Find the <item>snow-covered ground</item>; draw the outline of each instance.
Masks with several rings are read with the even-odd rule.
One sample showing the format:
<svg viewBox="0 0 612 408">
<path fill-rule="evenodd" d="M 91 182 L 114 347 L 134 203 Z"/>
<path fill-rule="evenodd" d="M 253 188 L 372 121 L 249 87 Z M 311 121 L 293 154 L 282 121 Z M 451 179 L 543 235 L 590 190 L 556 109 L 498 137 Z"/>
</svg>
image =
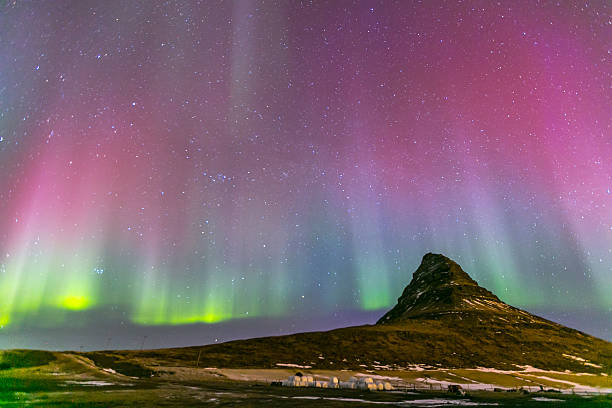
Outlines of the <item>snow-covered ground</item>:
<svg viewBox="0 0 612 408">
<path fill-rule="evenodd" d="M 114 383 L 113 383 L 105 381 L 97 381 L 93 380 L 85 381 L 75 381 L 69 380 L 64 382 L 68 385 L 72 385 L 93 386 L 111 386 L 116 384 Z"/>
<path fill-rule="evenodd" d="M 542 402 L 562 402 L 565 400 L 559 399 L 550 398 L 544 397 L 535 397 L 531 400 Z"/>
<path fill-rule="evenodd" d="M 560 391 L 564 393 L 612 393 L 612 388 L 594 387 L 549 376 L 552 375 L 558 375 L 587 376 L 595 376 L 595 374 L 589 373 L 574 373 L 570 371 L 559 371 L 539 369 L 528 365 L 523 366 L 517 366 L 521 370 L 501 370 L 490 368 L 478 367 L 476 371 L 516 376 L 527 375 L 523 377 L 516 377 L 525 380 L 543 380 L 544 384 L 551 383 L 556 383 Z M 537 386 L 530 386 L 522 387 L 530 391 L 535 391 L 539 390 L 539 385 Z M 570 356 L 579 361 L 584 360 L 578 357 Z M 544 385 L 544 388 L 550 388 L 550 385 Z"/>
<path fill-rule="evenodd" d="M 301 365 L 290 363 L 277 363 L 274 365 L 281 367 L 286 367 L 297 368 L 308 369 L 313 367 L 309 365 Z"/>
</svg>

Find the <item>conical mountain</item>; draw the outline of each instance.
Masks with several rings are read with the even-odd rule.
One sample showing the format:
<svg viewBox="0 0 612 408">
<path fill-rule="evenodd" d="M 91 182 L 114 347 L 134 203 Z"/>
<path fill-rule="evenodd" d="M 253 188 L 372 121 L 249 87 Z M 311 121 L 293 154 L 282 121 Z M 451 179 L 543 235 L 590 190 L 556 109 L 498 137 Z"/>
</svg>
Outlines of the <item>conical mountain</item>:
<svg viewBox="0 0 612 408">
<path fill-rule="evenodd" d="M 396 323 L 405 319 L 431 314 L 441 314 L 458 313 L 478 311 L 504 314 L 517 312 L 518 310 L 506 304 L 491 292 L 477 284 L 457 263 L 443 255 L 429 253 L 424 256 L 420 265 L 414 273 L 412 281 L 404 290 L 398 301 L 397 305 L 384 315 L 377 323 L 382 324 Z"/>
</svg>

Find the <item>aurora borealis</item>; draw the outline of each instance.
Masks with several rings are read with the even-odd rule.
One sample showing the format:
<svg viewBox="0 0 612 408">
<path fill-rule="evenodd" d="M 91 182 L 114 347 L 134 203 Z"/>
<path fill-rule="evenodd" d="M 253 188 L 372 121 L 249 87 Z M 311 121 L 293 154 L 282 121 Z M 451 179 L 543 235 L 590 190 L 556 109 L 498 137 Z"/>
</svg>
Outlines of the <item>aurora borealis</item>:
<svg viewBox="0 0 612 408">
<path fill-rule="evenodd" d="M 336 1 L 144 1 L 9 1 L 0 6 L 0 334 L 28 327 L 86 329 L 107 321 L 132 327 L 183 325 L 250 327 L 259 320 L 312 316 L 346 316 L 391 308 L 426 251 L 440 252 L 458 261 L 470 275 L 506 302 L 525 309 L 578 316 L 601 316 L 595 328 L 580 318 L 572 325 L 612 339 L 612 135 L 610 11 L 607 2 Z"/>
</svg>

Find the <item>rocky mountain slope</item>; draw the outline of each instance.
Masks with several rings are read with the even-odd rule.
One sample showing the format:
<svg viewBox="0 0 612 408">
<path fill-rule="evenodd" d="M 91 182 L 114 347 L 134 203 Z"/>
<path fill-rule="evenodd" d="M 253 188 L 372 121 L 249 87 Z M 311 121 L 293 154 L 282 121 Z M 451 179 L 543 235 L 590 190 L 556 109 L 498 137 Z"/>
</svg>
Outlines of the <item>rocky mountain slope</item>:
<svg viewBox="0 0 612 408">
<path fill-rule="evenodd" d="M 404 290 L 398 301 L 397 305 L 384 315 L 376 324 L 396 324 L 407 319 L 424 318 L 432 318 L 448 314 L 456 314 L 457 318 L 472 313 L 481 314 L 489 318 L 497 318 L 509 322 L 532 322 L 544 323 L 548 321 L 506 304 L 491 292 L 480 286 L 456 263 L 443 255 L 429 253 L 424 256 L 421 264 L 414 274 L 411 282 Z"/>
<path fill-rule="evenodd" d="M 515 370 L 519 366 L 533 366 L 541 369 L 593 373 L 612 373 L 612 343 L 588 335 L 536 316 L 506 304 L 491 292 L 481 287 L 457 264 L 443 255 L 427 254 L 399 299 L 397 305 L 382 317 L 377 324 L 343 328 L 325 332 L 314 332 L 227 342 L 227 343 L 185 348 L 139 351 L 94 352 L 86 355 L 94 361 L 103 361 L 114 366 L 123 362 L 138 362 L 144 366 L 181 366 L 253 368 L 267 368 L 299 366 L 321 369 L 375 369 L 380 366 L 398 369 L 420 366 L 455 368 L 484 367 Z"/>
</svg>

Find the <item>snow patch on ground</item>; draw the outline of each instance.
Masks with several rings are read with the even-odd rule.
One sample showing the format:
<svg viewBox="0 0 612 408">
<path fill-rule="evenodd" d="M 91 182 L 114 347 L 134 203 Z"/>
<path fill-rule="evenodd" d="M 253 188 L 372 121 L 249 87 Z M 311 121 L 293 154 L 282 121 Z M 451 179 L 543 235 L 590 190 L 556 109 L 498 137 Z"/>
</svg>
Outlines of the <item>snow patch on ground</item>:
<svg viewBox="0 0 612 408">
<path fill-rule="evenodd" d="M 546 376 L 535 376 L 536 378 L 547 381 L 554 382 L 567 385 L 574 387 L 581 387 L 581 385 L 577 383 L 559 379 L 553 378 Z"/>
<path fill-rule="evenodd" d="M 562 356 L 566 358 L 571 359 L 575 361 L 581 362 L 583 365 L 596 368 L 601 368 L 603 367 L 599 365 L 591 362 L 590 361 L 580 357 L 563 353 Z"/>
<path fill-rule="evenodd" d="M 426 407 L 436 407 L 459 406 L 497 406 L 499 403 L 489 403 L 475 402 L 467 400 L 463 400 L 441 399 L 426 399 L 422 400 L 402 401 L 401 404 L 404 405 L 412 405 Z"/>
<path fill-rule="evenodd" d="M 424 371 L 430 369 L 435 369 L 435 367 L 427 365 L 428 364 L 412 364 L 407 367 L 408 370 L 413 371 Z"/>
<path fill-rule="evenodd" d="M 313 367 L 309 365 L 301 365 L 289 363 L 277 363 L 275 364 L 276 366 L 285 367 L 297 368 L 308 369 Z"/>
<path fill-rule="evenodd" d="M 571 359 L 577 361 L 581 362 L 585 362 L 588 361 L 583 358 L 572 355 L 567 354 L 563 353 L 562 355 L 563 357 Z"/>
<path fill-rule="evenodd" d="M 76 381 L 68 380 L 70 381 L 65 381 L 66 384 L 73 385 L 94 386 L 111 386 L 116 384 L 110 382 L 104 381 L 96 381 L 92 380 L 88 381 Z"/>
<path fill-rule="evenodd" d="M 373 368 L 377 370 L 391 370 L 392 368 L 390 366 L 386 365 L 373 365 Z"/>
<path fill-rule="evenodd" d="M 531 400 L 542 402 L 564 402 L 564 400 L 558 399 L 549 398 L 545 397 L 535 397 Z"/>
<path fill-rule="evenodd" d="M 357 402 L 362 404 L 366 403 L 368 404 L 372 404 L 389 405 L 389 402 L 375 401 L 371 401 L 363 399 L 353 398 L 331 397 L 304 396 L 298 396 L 294 397 L 290 397 L 293 399 L 312 400 L 327 400 L 331 401 L 352 402 Z"/>
<path fill-rule="evenodd" d="M 508 374 L 508 375 L 516 373 L 514 372 L 516 371 L 501 370 L 493 368 L 482 367 L 478 367 L 475 369 L 474 370 L 482 372 L 494 373 L 501 374 Z"/>
<path fill-rule="evenodd" d="M 573 382 L 550 377 L 546 376 L 533 376 L 536 378 L 547 381 L 554 382 L 568 386 L 570 387 L 562 390 L 561 388 L 561 392 L 566 393 L 570 393 L 574 392 L 579 393 L 605 393 L 607 394 L 612 393 L 612 388 L 604 388 L 594 387 L 588 386 Z"/>
<path fill-rule="evenodd" d="M 543 373 L 562 374 L 571 374 L 572 372 L 568 370 L 564 371 L 545 370 L 533 367 L 534 366 L 526 365 L 523 366 L 519 365 L 515 365 L 520 368 L 522 369 L 514 372 L 518 374 L 527 373 Z"/>
</svg>

